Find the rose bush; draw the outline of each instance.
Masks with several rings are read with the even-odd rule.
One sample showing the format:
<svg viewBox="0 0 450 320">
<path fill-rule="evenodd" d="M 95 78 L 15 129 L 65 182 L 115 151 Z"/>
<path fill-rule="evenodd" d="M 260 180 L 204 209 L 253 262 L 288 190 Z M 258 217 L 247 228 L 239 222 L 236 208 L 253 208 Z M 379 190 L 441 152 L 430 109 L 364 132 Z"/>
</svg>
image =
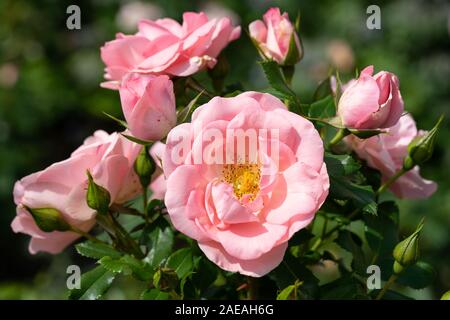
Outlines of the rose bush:
<svg viewBox="0 0 450 320">
<path fill-rule="evenodd" d="M 276 298 L 281 299 L 381 299 L 400 295 L 390 287 L 394 282 L 417 289 L 426 287 L 433 279 L 432 266 L 418 260 L 419 236 L 424 226 L 423 220 L 410 236 L 400 242 L 399 210 L 394 200 L 385 200 L 384 191 L 390 189 L 397 198 L 427 198 L 437 190 L 437 184 L 420 176 L 418 167 L 431 158 L 442 117 L 430 131 L 419 131 L 411 115 L 405 114 L 397 76 L 385 70 L 373 75 L 373 66 L 366 67 L 357 79 L 352 79 L 343 85 L 337 73 L 320 83 L 313 97 L 300 98 L 291 86 L 296 64 L 303 55 L 300 36 L 286 14 L 272 7 L 262 19 L 249 24 L 249 34 L 262 58 L 260 64 L 270 86 L 259 92 L 246 89 L 243 84 L 225 84 L 228 67 L 225 57 L 217 58 L 227 44 L 239 37 L 241 27 L 232 27 L 230 18 L 210 19 L 203 13 L 185 12 L 182 25 L 169 18 L 140 21 L 136 35 L 119 35 L 101 48 L 101 56 L 106 65 L 105 87 L 118 89 L 125 121 L 109 116 L 128 130 L 109 134 L 99 130 L 67 159 L 17 181 L 13 191 L 18 213 L 12 223 L 13 231 L 31 235 L 30 253 L 42 251 L 56 254 L 81 237 L 88 239 L 75 245 L 79 254 L 96 260 L 96 267 L 82 276 L 80 288 L 70 290 L 69 299 L 100 298 L 112 284 L 117 275 L 122 274 L 143 282 L 142 299 Z M 385 283 L 382 290 L 368 289 L 368 269 L 379 265 Z M 197 73 L 209 68 L 210 83 Z"/>
</svg>

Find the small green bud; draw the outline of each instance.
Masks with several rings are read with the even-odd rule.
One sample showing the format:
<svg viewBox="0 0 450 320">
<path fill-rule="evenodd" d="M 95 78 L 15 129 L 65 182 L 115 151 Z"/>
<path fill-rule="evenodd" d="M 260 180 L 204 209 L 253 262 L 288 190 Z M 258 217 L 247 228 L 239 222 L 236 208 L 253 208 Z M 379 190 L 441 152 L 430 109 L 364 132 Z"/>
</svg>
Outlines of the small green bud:
<svg viewBox="0 0 450 320">
<path fill-rule="evenodd" d="M 403 271 L 404 268 L 413 264 L 416 263 L 419 258 L 419 236 L 424 224 L 424 220 L 422 220 L 417 227 L 413 234 L 408 237 L 396 245 L 393 252 L 393 256 L 395 260 L 393 268 L 395 273 L 397 274 Z"/>
<path fill-rule="evenodd" d="M 154 274 L 153 281 L 153 285 L 163 291 L 171 290 L 172 289 L 176 288 L 179 282 L 179 281 L 178 277 L 175 271 L 169 268 L 163 267 L 158 269 L 158 271 Z"/>
<path fill-rule="evenodd" d="M 441 300 L 450 300 L 450 290 L 448 291 L 442 295 L 443 296 L 439 299 Z"/>
<path fill-rule="evenodd" d="M 408 147 L 408 154 L 411 159 L 416 165 L 420 165 L 430 159 L 433 153 L 436 139 L 439 128 L 443 120 L 443 116 L 441 116 L 433 128 L 422 136 L 412 140 Z"/>
<path fill-rule="evenodd" d="M 139 178 L 141 185 L 145 188 L 147 188 L 151 181 L 151 177 L 156 170 L 156 166 L 155 162 L 149 153 L 148 146 L 143 146 L 134 164 L 134 169 Z"/>
<path fill-rule="evenodd" d="M 160 269 L 159 269 L 154 273 L 153 278 L 153 285 L 155 288 L 159 288 L 159 284 L 161 279 L 161 273 L 162 273 Z"/>
<path fill-rule="evenodd" d="M 88 188 L 86 196 L 86 200 L 89 207 L 95 210 L 101 214 L 106 214 L 109 209 L 111 199 L 109 191 L 101 186 L 95 183 L 92 176 L 89 171 L 87 171 L 88 179 Z"/>
<path fill-rule="evenodd" d="M 35 222 L 39 229 L 45 232 L 59 231 L 63 232 L 71 229 L 70 225 L 66 222 L 59 211 L 53 208 L 31 208 L 24 206 L 27 211 L 31 214 Z"/>
<path fill-rule="evenodd" d="M 406 171 L 408 171 L 415 167 L 416 164 L 414 162 L 412 158 L 408 155 L 404 158 L 403 165 L 403 169 Z"/>
</svg>

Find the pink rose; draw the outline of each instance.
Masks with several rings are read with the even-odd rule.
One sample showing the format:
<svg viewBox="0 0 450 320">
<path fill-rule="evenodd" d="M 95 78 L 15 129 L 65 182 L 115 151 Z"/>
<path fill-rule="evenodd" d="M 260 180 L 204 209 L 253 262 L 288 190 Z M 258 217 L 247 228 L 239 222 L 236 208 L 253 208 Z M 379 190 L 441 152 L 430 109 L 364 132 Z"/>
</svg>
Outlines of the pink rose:
<svg viewBox="0 0 450 320">
<path fill-rule="evenodd" d="M 29 246 L 29 250 L 32 254 L 43 251 L 55 254 L 61 252 L 64 248 L 77 239 L 79 235 L 70 231 L 64 232 L 55 231 L 51 232 L 43 232 L 36 225 L 33 218 L 24 207 L 35 208 L 53 208 L 59 210 L 66 221 L 70 224 L 86 232 L 90 230 L 95 224 L 95 211 L 89 208 L 86 203 L 87 176 L 85 172 L 89 169 L 96 183 L 106 188 L 111 193 L 111 201 L 115 203 L 122 203 L 135 197 L 141 191 L 139 181 L 133 170 L 133 164 L 141 146 L 126 139 L 117 133 L 109 134 L 103 131 L 96 131 L 93 135 L 85 140 L 83 145 L 73 152 L 69 159 L 53 164 L 44 170 L 25 177 L 16 183 L 14 189 L 14 200 L 17 206 L 17 214 L 11 225 L 13 231 L 27 234 L 32 237 Z"/>
<path fill-rule="evenodd" d="M 288 55 L 289 47 L 292 35 L 294 36 L 297 52 L 298 53 L 294 62 L 289 64 L 294 64 L 299 61 L 303 54 L 302 52 L 302 48 L 294 27 L 289 19 L 288 13 L 283 13 L 282 16 L 279 8 L 271 8 L 263 15 L 263 21 L 259 20 L 253 21 L 249 26 L 250 35 L 254 40 L 265 55 L 266 56 L 273 59 L 282 65 L 286 63 L 286 58 Z"/>
<path fill-rule="evenodd" d="M 357 129 L 371 129 L 386 128 L 394 126 L 397 122 L 402 114 L 404 109 L 403 101 L 399 89 L 399 83 L 398 79 L 394 74 L 384 71 L 382 71 L 373 76 L 373 66 L 369 66 L 362 71 L 358 80 L 349 82 L 340 98 L 338 105 L 338 113 L 344 126 Z"/>
<path fill-rule="evenodd" d="M 400 118 L 396 125 L 388 129 L 386 133 L 375 136 L 368 139 L 360 139 L 352 135 L 347 137 L 346 141 L 359 157 L 366 160 L 369 166 L 378 170 L 381 172 L 383 182 L 393 175 L 402 168 L 404 158 L 408 153 L 407 146 L 419 134 L 417 130 L 415 122 L 411 115 L 406 114 Z M 413 199 L 420 198 L 426 198 L 432 195 L 437 189 L 437 185 L 432 181 L 424 179 L 420 176 L 418 165 L 398 179 L 391 185 L 390 189 L 397 197 Z"/>
<path fill-rule="evenodd" d="M 163 200 L 166 190 L 166 180 L 163 173 L 162 168 L 162 158 L 165 151 L 165 144 L 158 141 L 152 146 L 150 150 L 150 154 L 155 162 L 157 166 L 156 170 L 153 174 L 151 183 L 149 187 L 152 192 L 151 199 L 158 199 Z"/>
<path fill-rule="evenodd" d="M 329 186 L 329 179 L 323 159 L 324 150 L 322 140 L 311 122 L 289 111 L 281 101 L 270 94 L 247 92 L 232 98 L 216 97 L 194 111 L 191 123 L 184 123 L 172 129 L 168 136 L 162 164 L 167 183 L 165 202 L 170 218 L 175 228 L 197 241 L 200 248 L 210 260 L 226 270 L 256 277 L 263 276 L 276 267 L 282 260 L 289 240 L 295 232 L 307 226 L 327 197 Z M 248 139 L 240 134 L 244 133 L 249 135 Z"/>
<path fill-rule="evenodd" d="M 175 126 L 177 120 L 175 98 L 172 81 L 165 75 L 159 76 L 136 74 L 138 73 L 131 73 L 126 75 L 120 85 L 119 90 L 123 112 L 132 135 L 140 139 L 147 140 L 159 140 L 166 136 L 170 129 Z"/>
<path fill-rule="evenodd" d="M 183 24 L 181 25 L 176 21 L 169 18 L 159 19 L 155 21 L 147 20 L 142 20 L 138 27 L 139 31 L 134 35 L 118 34 L 115 40 L 106 43 L 101 49 L 101 57 L 106 65 L 106 72 L 105 76 L 106 80 L 120 81 L 127 72 L 136 72 L 158 74 L 165 74 L 171 76 L 189 76 L 207 67 L 211 68 L 215 65 L 217 56 L 229 43 L 240 36 L 240 27 L 233 27 L 229 18 L 215 19 L 209 20 L 205 13 L 185 12 L 183 16 Z M 116 89 L 117 83 L 105 83 L 105 87 Z"/>
</svg>

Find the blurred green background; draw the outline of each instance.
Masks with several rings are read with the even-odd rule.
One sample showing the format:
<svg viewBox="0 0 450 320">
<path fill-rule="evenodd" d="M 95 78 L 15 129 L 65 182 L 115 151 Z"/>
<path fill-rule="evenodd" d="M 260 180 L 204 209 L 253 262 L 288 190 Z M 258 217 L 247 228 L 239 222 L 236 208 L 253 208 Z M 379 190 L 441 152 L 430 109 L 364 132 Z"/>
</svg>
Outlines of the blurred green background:
<svg viewBox="0 0 450 320">
<path fill-rule="evenodd" d="M 10 224 L 15 214 L 12 192 L 14 182 L 21 177 L 44 168 L 54 162 L 65 159 L 85 138 L 98 128 L 110 131 L 120 129 L 102 114 L 102 110 L 120 117 L 119 93 L 99 88 L 104 72 L 98 49 L 104 42 L 113 39 L 116 32 L 133 33 L 138 20 L 144 17 L 152 19 L 167 16 L 180 20 L 184 11 L 206 11 L 210 17 L 228 15 L 245 29 L 250 22 L 260 17 L 271 6 L 278 6 L 294 19 L 299 10 L 302 15 L 301 31 L 306 55 L 298 66 L 293 85 L 303 101 L 308 102 L 319 81 L 326 77 L 331 67 L 337 68 L 344 79 L 349 79 L 357 69 L 373 63 L 376 71 L 390 70 L 399 76 L 406 109 L 414 115 L 420 128 L 430 128 L 439 115 L 448 111 L 450 98 L 450 6 L 448 1 L 413 1 L 409 0 L 387 1 L 297 1 L 230 0 L 226 1 L 181 1 L 177 0 L 143 1 L 96 0 L 75 2 L 81 7 L 81 30 L 70 31 L 66 27 L 66 9 L 73 1 L 49 0 L 36 1 L 14 0 L 0 0 L 0 7 L 0 299 L 61 299 L 65 297 L 66 266 L 75 262 L 87 271 L 89 262 L 77 256 L 72 247 L 56 257 L 45 254 L 30 255 L 27 250 L 29 237 L 11 233 Z M 439 297 L 450 288 L 450 151 L 448 147 L 449 127 L 448 114 L 433 157 L 422 169 L 423 176 L 438 182 L 440 188 L 430 199 L 423 201 L 401 201 L 401 231 L 404 236 L 411 231 L 423 215 L 427 216 L 422 243 L 422 257 L 436 267 L 436 278 L 432 287 L 410 294 L 417 298 L 430 299 Z M 226 83 L 241 81 L 247 90 L 266 87 L 265 78 L 256 62 L 257 54 L 244 31 L 241 37 L 224 51 L 232 67 Z M 109 294 L 110 298 L 138 298 L 136 284 L 127 282 L 116 285 Z M 366 26 L 366 9 L 372 3 L 381 7 L 381 30 L 368 30 Z"/>
</svg>

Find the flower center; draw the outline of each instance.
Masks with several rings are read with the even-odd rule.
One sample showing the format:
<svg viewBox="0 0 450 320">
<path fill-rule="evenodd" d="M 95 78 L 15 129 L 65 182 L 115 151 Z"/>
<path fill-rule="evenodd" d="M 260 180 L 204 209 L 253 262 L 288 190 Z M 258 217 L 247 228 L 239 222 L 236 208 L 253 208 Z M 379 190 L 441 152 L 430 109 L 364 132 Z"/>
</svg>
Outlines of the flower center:
<svg viewBox="0 0 450 320">
<path fill-rule="evenodd" d="M 241 200 L 244 195 L 250 195 L 249 200 L 252 201 L 255 199 L 260 189 L 260 180 L 261 176 L 260 165 L 257 163 L 241 163 L 237 164 L 224 164 L 222 172 L 224 181 L 232 185 L 235 196 L 240 200 Z"/>
</svg>

